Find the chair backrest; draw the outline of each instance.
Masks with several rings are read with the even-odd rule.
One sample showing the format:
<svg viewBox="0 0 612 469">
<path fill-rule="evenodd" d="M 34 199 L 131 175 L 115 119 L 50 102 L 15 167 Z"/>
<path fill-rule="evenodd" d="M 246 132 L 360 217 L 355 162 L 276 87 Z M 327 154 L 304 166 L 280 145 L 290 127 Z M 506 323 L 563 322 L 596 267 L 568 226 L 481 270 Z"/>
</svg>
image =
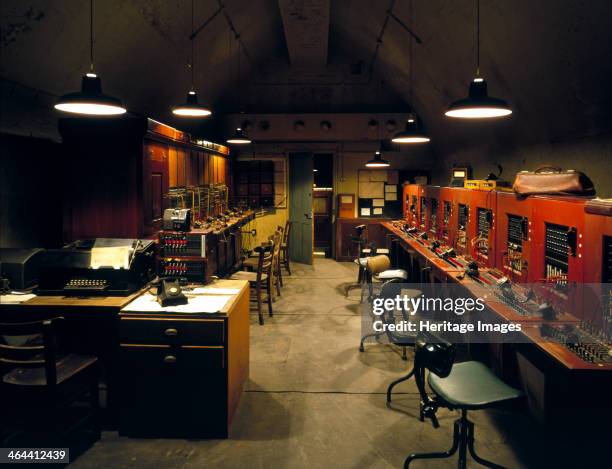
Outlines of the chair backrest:
<svg viewBox="0 0 612 469">
<path fill-rule="evenodd" d="M 364 233 L 367 227 L 365 224 L 361 224 L 363 225 L 358 225 L 354 227 L 354 234 L 350 234 L 350 239 L 354 242 L 356 242 L 360 244 L 360 246 L 367 244 L 367 239 Z"/>
<path fill-rule="evenodd" d="M 415 379 L 421 398 L 421 407 L 424 415 L 432 419 L 435 428 L 437 424 L 435 413 L 438 405 L 436 401 L 431 399 L 427 393 L 425 382 L 425 369 L 443 378 L 448 376 L 451 372 L 455 357 L 455 346 L 441 338 L 432 334 L 421 334 L 417 338 L 415 345 L 415 356 L 414 361 Z"/>
<path fill-rule="evenodd" d="M 258 248 L 259 254 L 257 272 L 257 282 L 260 282 L 264 274 L 269 275 L 271 274 L 271 270 L 273 259 L 273 252 L 275 245 L 273 241 L 268 242 L 264 243 Z"/>
<path fill-rule="evenodd" d="M 289 235 L 291 230 L 292 224 L 292 222 L 288 220 L 287 219 L 285 226 L 283 237 L 283 244 L 285 244 L 288 248 L 289 239 Z"/>
<path fill-rule="evenodd" d="M 274 256 L 273 262 L 275 263 L 277 262 L 281 247 L 282 233 L 281 231 L 277 230 L 276 230 L 273 236 L 274 248 L 273 252 Z"/>
<path fill-rule="evenodd" d="M 415 345 L 415 365 L 428 370 L 433 373 L 442 378 L 447 377 L 450 373 L 454 362 L 455 354 L 455 345 L 441 338 L 432 334 L 420 334 L 417 338 Z"/>
<path fill-rule="evenodd" d="M 24 323 L 0 323 L 0 336 L 5 338 L 18 337 L 22 341 L 21 345 L 12 344 L 13 340 L 8 341 L 8 343 L 0 343 L 0 363 L 10 367 L 31 368 L 37 368 L 44 367 L 47 386 L 54 386 L 57 382 L 56 360 L 57 356 L 56 327 L 63 320 L 63 316 L 50 319 Z M 28 343 L 23 343 L 24 337 L 42 337 L 42 345 Z"/>
<path fill-rule="evenodd" d="M 371 275 L 375 275 L 380 273 L 390 268 L 390 258 L 386 255 L 378 255 L 374 256 L 368 257 L 367 266 L 368 270 Z"/>
</svg>

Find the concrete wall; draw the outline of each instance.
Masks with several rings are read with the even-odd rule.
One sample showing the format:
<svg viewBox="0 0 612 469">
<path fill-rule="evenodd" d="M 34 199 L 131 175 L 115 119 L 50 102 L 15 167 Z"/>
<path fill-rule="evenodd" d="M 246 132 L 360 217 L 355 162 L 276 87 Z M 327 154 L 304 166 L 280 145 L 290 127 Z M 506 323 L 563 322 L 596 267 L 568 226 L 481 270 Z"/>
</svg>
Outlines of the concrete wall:
<svg viewBox="0 0 612 469">
<path fill-rule="evenodd" d="M 378 146 L 378 142 L 278 142 L 276 143 L 259 143 L 249 148 L 241 149 L 243 157 L 247 156 L 253 158 L 274 156 L 276 158 L 287 158 L 288 153 L 295 152 L 330 153 L 334 155 L 334 194 L 358 194 L 358 170 L 365 169 L 365 163 L 372 158 L 375 150 Z M 425 173 L 431 170 L 436 163 L 433 153 L 428 145 L 402 147 L 400 151 L 390 151 L 384 153 L 384 158 L 390 161 L 390 169 L 401 170 L 419 170 Z M 273 233 L 277 226 L 284 226 L 289 214 L 288 208 L 278 208 L 273 212 L 257 217 L 252 226 L 257 230 L 257 236 L 246 239 L 254 246 L 266 240 Z"/>
<path fill-rule="evenodd" d="M 481 147 L 475 146 L 468 150 L 464 150 L 449 154 L 438 158 L 433 173 L 433 184 L 444 185 L 448 183 L 453 164 L 459 164 L 470 163 L 473 168 L 473 177 L 478 178 L 484 178 L 490 172 L 497 172 L 497 164 L 501 164 L 504 169 L 502 178 L 512 182 L 516 173 L 521 170 L 535 170 L 538 166 L 549 164 L 567 169 L 574 169 L 584 172 L 592 179 L 599 197 L 612 197 L 612 135 L 608 134 L 569 141 L 554 143 L 535 144 L 516 148 L 508 147 Z"/>
</svg>

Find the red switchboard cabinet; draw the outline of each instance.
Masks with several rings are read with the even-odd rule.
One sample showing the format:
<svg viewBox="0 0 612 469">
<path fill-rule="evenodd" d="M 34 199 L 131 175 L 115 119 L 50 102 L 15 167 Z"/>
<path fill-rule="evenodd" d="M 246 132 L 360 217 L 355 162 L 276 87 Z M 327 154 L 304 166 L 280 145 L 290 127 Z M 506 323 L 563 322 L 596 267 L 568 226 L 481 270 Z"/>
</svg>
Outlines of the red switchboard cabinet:
<svg viewBox="0 0 612 469">
<path fill-rule="evenodd" d="M 403 207 L 404 209 L 404 217 L 411 226 L 419 227 L 420 215 L 419 209 L 420 207 L 420 198 L 423 190 L 423 186 L 415 184 L 409 184 L 404 187 Z"/>
<path fill-rule="evenodd" d="M 590 213 L 591 209 L 585 206 L 585 221 L 584 254 L 586 261 L 585 265 L 584 280 L 585 283 L 612 283 L 612 200 L 609 199 L 605 201 L 597 201 L 600 208 L 599 213 Z"/>
<path fill-rule="evenodd" d="M 495 261 L 496 267 L 509 277 L 513 281 L 521 283 L 533 282 L 537 277 L 532 256 L 533 251 L 532 246 L 532 225 L 533 221 L 532 204 L 533 197 L 518 198 L 514 192 L 504 192 L 498 191 L 496 195 L 497 199 L 496 230 L 496 238 Z"/>
</svg>

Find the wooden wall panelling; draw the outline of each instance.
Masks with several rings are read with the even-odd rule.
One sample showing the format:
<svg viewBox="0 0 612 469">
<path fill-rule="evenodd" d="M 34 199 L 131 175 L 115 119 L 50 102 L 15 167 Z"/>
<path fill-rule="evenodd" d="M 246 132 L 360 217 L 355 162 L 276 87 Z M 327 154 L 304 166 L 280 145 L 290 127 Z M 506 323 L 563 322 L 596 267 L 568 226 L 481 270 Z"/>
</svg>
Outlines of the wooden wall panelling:
<svg viewBox="0 0 612 469">
<path fill-rule="evenodd" d="M 168 157 L 169 179 L 169 187 L 176 187 L 178 179 L 178 159 L 176 149 L 172 147 L 168 147 Z"/>
<path fill-rule="evenodd" d="M 186 186 L 186 149 L 179 147 L 176 149 L 177 155 L 177 186 Z"/>
<path fill-rule="evenodd" d="M 160 229 L 162 221 L 163 211 L 168 206 L 163 196 L 168 192 L 169 186 L 169 149 L 168 145 L 152 141 L 146 141 L 143 145 L 143 202 L 144 234 L 149 235 Z"/>
<path fill-rule="evenodd" d="M 335 255 L 337 261 L 352 261 L 358 256 L 357 245 L 351 241 L 351 235 L 355 234 L 355 226 L 366 224 L 365 236 L 369 244 L 374 242 L 378 248 L 382 248 L 386 247 L 386 235 L 387 231 L 380 223 L 390 220 L 378 218 L 374 219 L 364 218 L 340 219 L 336 219 L 336 248 Z"/>
<path fill-rule="evenodd" d="M 68 242 L 83 238 L 101 237 L 134 238 L 151 236 L 159 229 L 166 201 L 163 197 L 169 187 L 200 183 L 212 182 L 211 155 L 203 148 L 192 147 L 181 132 L 146 118 L 128 117 L 114 120 L 95 120 L 71 118 L 60 118 L 58 127 L 63 140 L 63 152 L 65 156 L 60 163 L 66 182 L 63 188 L 63 241 Z"/>
</svg>

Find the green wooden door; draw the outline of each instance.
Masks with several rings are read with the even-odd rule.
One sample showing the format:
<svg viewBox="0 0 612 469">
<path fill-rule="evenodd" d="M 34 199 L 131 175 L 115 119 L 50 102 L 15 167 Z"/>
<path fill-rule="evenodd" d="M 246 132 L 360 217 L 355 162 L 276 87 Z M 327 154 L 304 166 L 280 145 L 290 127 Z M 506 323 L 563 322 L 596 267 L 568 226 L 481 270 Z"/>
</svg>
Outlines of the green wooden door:
<svg viewBox="0 0 612 469">
<path fill-rule="evenodd" d="M 289 153 L 289 218 L 292 223 L 290 234 L 289 254 L 292 261 L 308 264 L 312 264 L 313 254 L 313 227 L 312 204 L 313 172 L 313 153 Z"/>
</svg>

